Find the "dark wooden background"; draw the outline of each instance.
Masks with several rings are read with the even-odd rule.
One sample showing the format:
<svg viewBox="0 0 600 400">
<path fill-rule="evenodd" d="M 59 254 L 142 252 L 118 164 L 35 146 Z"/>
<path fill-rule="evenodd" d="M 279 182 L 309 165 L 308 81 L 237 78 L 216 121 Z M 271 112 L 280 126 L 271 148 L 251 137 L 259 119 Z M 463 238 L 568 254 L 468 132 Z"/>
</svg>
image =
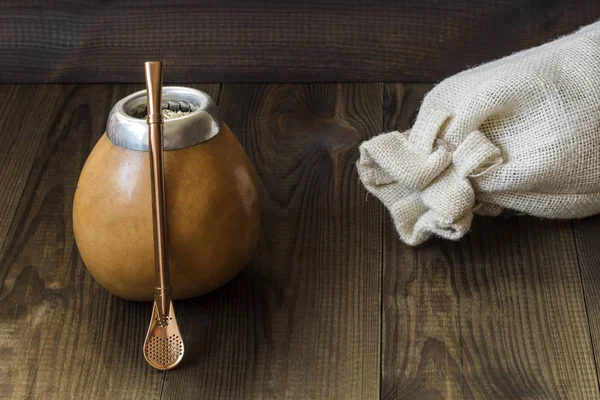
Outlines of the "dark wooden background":
<svg viewBox="0 0 600 400">
<path fill-rule="evenodd" d="M 529 218 L 476 218 L 471 232 L 458 243 L 434 239 L 414 249 L 401 243 L 382 204 L 367 194 L 358 179 L 355 166 L 359 143 L 386 129 L 406 129 L 430 84 L 370 84 L 223 84 L 193 85 L 217 98 L 224 117 L 245 148 L 260 177 L 263 222 L 259 244 L 252 261 L 231 283 L 205 296 L 177 302 L 177 316 L 186 344 L 186 360 L 176 370 L 159 372 L 146 365 L 141 350 L 151 311 L 150 304 L 125 301 L 109 294 L 94 281 L 79 258 L 72 230 L 72 202 L 82 164 L 104 130 L 108 111 L 117 100 L 143 86 L 126 84 L 46 85 L 0 85 L 0 137 L 0 399 L 291 399 L 376 400 L 482 399 L 599 400 L 597 361 L 600 357 L 600 216 L 572 222 Z"/>
<path fill-rule="evenodd" d="M 275 0 L 137 1 L 133 0 L 103 1 L 62 0 L 49 2 L 40 0 L 32 1 L 8 0 L 2 2 L 0 13 L 0 82 L 141 82 L 141 62 L 156 58 L 166 62 L 166 81 L 191 82 L 347 82 L 351 81 L 392 82 L 436 82 L 467 67 L 542 43 L 600 18 L 600 0 L 363 0 L 305 0 L 301 1 Z"/>
<path fill-rule="evenodd" d="M 399 242 L 385 208 L 360 185 L 355 168 L 359 143 L 385 130 L 407 129 L 431 83 L 441 79 L 464 68 L 541 43 L 600 18 L 600 1 L 533 0 L 277 1 L 144 1 L 59 1 L 55 2 L 7 0 L 0 5 L 0 83 L 0 113 L 0 399 L 386 399 L 600 399 L 598 362 L 600 354 L 600 216 L 570 222 L 528 218 L 475 218 L 472 231 L 458 243 L 434 239 L 414 249 Z M 192 85 L 213 96 L 257 169 L 260 179 L 263 222 L 259 244 L 252 261 L 232 282 L 206 296 L 178 302 L 178 318 L 186 343 L 186 362 L 169 372 L 154 371 L 145 363 L 141 350 L 150 315 L 150 305 L 122 300 L 106 292 L 89 275 L 78 254 L 72 231 L 72 202 L 82 164 L 105 128 L 107 115 L 114 102 L 143 86 L 116 82 L 141 82 L 142 62 L 152 58 L 166 61 L 165 82 L 209 82 Z M 291 84 L 235 83 L 251 81 L 308 82 Z M 315 83 L 365 80 L 371 83 Z"/>
</svg>

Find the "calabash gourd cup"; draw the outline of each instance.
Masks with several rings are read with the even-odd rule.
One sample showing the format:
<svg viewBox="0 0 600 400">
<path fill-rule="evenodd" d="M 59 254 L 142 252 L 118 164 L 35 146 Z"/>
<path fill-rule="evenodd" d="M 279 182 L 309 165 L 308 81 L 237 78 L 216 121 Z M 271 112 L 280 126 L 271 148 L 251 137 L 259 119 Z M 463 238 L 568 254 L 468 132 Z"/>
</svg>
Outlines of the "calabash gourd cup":
<svg viewBox="0 0 600 400">
<path fill-rule="evenodd" d="M 163 108 L 175 118 L 164 118 L 164 155 L 168 250 L 173 298 L 180 299 L 201 295 L 217 288 L 233 278 L 250 259 L 259 236 L 260 214 L 259 196 L 256 173 L 243 148 L 227 125 L 220 120 L 218 108 L 208 95 L 198 90 L 182 87 L 163 87 Z M 149 301 L 153 299 L 155 269 L 147 125 L 145 119 L 146 91 L 139 91 L 119 101 L 110 112 L 106 132 L 100 139 L 87 159 L 80 176 L 74 199 L 73 214 L 74 235 L 82 259 L 93 277 L 110 292 L 125 299 Z"/>
</svg>

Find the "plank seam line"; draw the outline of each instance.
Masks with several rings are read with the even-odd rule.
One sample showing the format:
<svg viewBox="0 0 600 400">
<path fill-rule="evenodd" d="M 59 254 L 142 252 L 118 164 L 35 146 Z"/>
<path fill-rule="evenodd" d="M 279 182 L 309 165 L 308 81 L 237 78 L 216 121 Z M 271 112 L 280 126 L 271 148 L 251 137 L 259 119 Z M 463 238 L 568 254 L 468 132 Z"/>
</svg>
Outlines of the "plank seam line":
<svg viewBox="0 0 600 400">
<path fill-rule="evenodd" d="M 454 288 L 457 298 L 458 314 L 457 318 L 458 332 L 458 356 L 460 372 L 460 394 L 462 398 L 465 398 L 465 385 L 464 362 L 464 346 L 465 348 L 464 338 L 462 332 L 462 297 L 457 288 Z M 453 267 L 453 273 L 456 274 L 457 265 L 456 267 L 456 263 Z M 460 268 L 467 263 L 459 263 L 458 268 Z"/>
<path fill-rule="evenodd" d="M 381 203 L 379 203 L 380 222 L 381 226 L 380 231 L 381 248 L 380 263 L 379 292 L 380 302 L 379 306 L 380 310 L 379 335 L 379 342 L 378 346 L 379 358 L 379 384 L 378 391 L 380 400 L 382 399 L 383 393 L 382 389 L 384 368 L 383 361 L 384 357 L 383 352 L 383 331 L 384 327 L 383 320 L 384 316 L 383 313 L 384 307 L 383 284 L 385 269 L 385 260 L 386 242 L 385 238 L 386 230 L 386 211 Z M 385 84 L 381 83 L 382 118 L 381 133 L 385 130 L 386 113 L 385 98 Z"/>
<path fill-rule="evenodd" d="M 224 83 L 220 82 L 219 85 L 217 97 L 215 100 L 217 106 L 220 106 L 220 101 L 223 87 Z"/>
<path fill-rule="evenodd" d="M 600 377 L 598 373 L 598 367 L 596 359 L 596 350 L 594 346 L 594 341 L 592 335 L 588 307 L 588 302 L 583 282 L 583 278 L 581 268 L 581 263 L 579 253 L 579 249 L 578 242 L 577 238 L 575 234 L 575 225 L 573 219 L 571 222 L 571 229 L 574 242 L 575 246 L 575 252 L 578 268 L 580 285 L 583 296 L 584 303 L 584 307 L 588 329 L 588 336 L 590 343 L 592 351 L 592 360 L 593 360 L 596 373 L 597 393 L 600 393 Z"/>
<path fill-rule="evenodd" d="M 168 371 L 166 370 L 164 371 L 163 372 L 161 382 L 159 398 L 160 399 L 162 400 L 164 388 L 166 380 L 166 375 Z"/>
</svg>

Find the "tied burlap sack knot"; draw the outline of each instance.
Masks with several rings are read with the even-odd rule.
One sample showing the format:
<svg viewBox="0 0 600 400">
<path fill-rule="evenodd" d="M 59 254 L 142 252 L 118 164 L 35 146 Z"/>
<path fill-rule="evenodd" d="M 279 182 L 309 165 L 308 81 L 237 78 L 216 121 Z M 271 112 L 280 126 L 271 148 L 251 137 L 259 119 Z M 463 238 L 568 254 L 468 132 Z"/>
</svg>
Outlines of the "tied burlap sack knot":
<svg viewBox="0 0 600 400">
<path fill-rule="evenodd" d="M 389 210 L 401 239 L 411 245 L 420 244 L 433 234 L 449 239 L 458 239 L 468 231 L 474 214 L 497 215 L 505 208 L 541 217 L 554 218 L 577 218 L 600 212 L 600 21 L 573 34 L 536 48 L 530 49 L 450 77 L 435 87 L 425 98 L 413 128 L 406 133 L 392 132 L 380 135 L 362 144 L 357 168 L 361 179 L 368 191 L 381 200 Z"/>
<path fill-rule="evenodd" d="M 469 228 L 475 206 L 475 194 L 468 177 L 477 176 L 502 162 L 500 150 L 494 145 L 479 131 L 472 131 L 457 148 L 442 139 L 435 139 L 436 131 L 431 131 L 426 142 L 417 140 L 416 135 L 408 135 L 398 132 L 381 135 L 361 146 L 361 156 L 358 164 L 360 177 L 366 186 L 389 207 L 400 236 L 405 242 L 412 245 L 420 243 L 425 240 L 433 233 L 448 239 L 456 239 L 464 235 Z M 445 119 L 447 115 L 439 114 L 433 118 Z M 434 128 L 430 126 L 422 129 Z"/>
</svg>

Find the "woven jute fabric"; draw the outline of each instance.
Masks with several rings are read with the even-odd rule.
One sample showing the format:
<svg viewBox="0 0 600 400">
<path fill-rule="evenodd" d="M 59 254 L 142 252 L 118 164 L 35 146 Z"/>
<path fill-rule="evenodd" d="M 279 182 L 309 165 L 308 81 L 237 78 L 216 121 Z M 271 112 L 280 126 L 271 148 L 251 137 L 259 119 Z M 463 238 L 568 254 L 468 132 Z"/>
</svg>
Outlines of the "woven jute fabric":
<svg viewBox="0 0 600 400">
<path fill-rule="evenodd" d="M 382 201 L 390 212 L 401 240 L 411 245 L 420 244 L 433 234 L 449 239 L 458 239 L 468 232 L 474 214 L 498 215 L 504 208 L 540 217 L 551 218 L 578 218 L 600 213 L 600 21 L 551 42 L 460 73 L 441 82 L 425 97 L 414 125 L 410 131 L 384 133 L 362 144 L 357 164 L 359 175 L 367 190 Z"/>
</svg>

